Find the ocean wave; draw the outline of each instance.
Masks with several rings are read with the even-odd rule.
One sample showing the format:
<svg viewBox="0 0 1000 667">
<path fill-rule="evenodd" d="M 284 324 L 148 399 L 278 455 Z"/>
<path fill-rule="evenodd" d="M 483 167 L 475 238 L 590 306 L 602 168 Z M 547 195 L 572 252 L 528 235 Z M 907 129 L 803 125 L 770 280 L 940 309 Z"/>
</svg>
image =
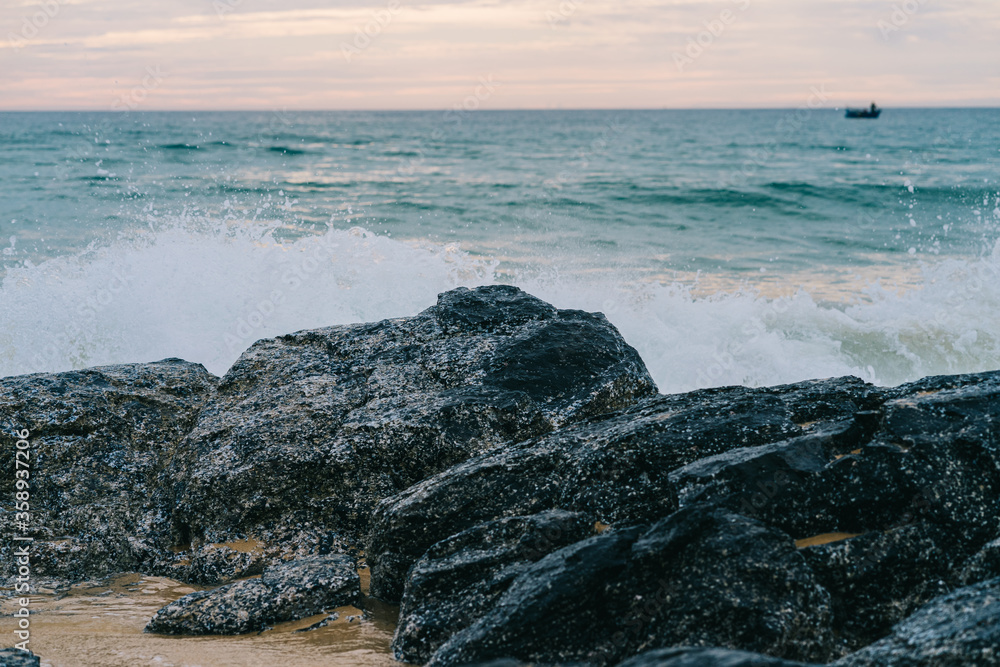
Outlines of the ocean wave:
<svg viewBox="0 0 1000 667">
<path fill-rule="evenodd" d="M 767 297 L 748 288 L 701 294 L 690 283 L 654 284 L 615 274 L 561 276 L 557 271 L 500 275 L 495 262 L 461 250 L 457 245 L 399 241 L 361 229 L 334 229 L 288 242 L 237 223 L 153 222 L 149 231 L 75 254 L 8 269 L 0 288 L 0 313 L 7 325 L 0 335 L 0 375 L 65 370 L 103 364 L 180 357 L 200 363 L 220 375 L 257 339 L 308 328 L 410 315 L 433 304 L 438 293 L 457 287 L 510 281 L 560 307 L 604 312 L 640 353 L 663 393 L 734 384 L 762 386 L 828 376 L 855 375 L 877 384 L 893 385 L 927 375 L 981 371 L 1000 367 L 1000 249 L 975 261 L 948 259 L 924 267 L 919 286 L 901 292 L 874 283 L 853 303 L 828 303 L 813 297 L 806 289 L 782 298 Z"/>
</svg>

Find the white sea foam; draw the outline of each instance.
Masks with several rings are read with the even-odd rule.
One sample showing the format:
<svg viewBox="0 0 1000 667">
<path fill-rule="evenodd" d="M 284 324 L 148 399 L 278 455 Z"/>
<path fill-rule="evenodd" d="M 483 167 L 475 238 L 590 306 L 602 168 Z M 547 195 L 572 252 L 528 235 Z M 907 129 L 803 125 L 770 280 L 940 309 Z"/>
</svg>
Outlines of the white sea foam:
<svg viewBox="0 0 1000 667">
<path fill-rule="evenodd" d="M 203 363 L 211 371 L 221 375 L 254 340 L 306 328 L 410 315 L 434 303 L 437 293 L 459 286 L 496 282 L 496 266 L 451 246 L 405 243 L 355 228 L 287 242 L 239 227 L 211 227 L 176 224 L 73 256 L 8 270 L 0 289 L 0 312 L 6 325 L 0 335 L 0 376 L 174 357 Z M 866 299 L 847 305 L 820 304 L 804 291 L 787 298 L 768 298 L 748 290 L 695 297 L 687 286 L 649 284 L 604 276 L 599 280 L 523 276 L 514 282 L 560 307 L 604 311 L 642 356 L 663 393 L 730 384 L 768 385 L 819 377 L 853 374 L 878 384 L 891 385 L 932 374 L 971 372 L 1000 368 L 1000 250 L 992 255 L 976 261 L 948 260 L 925 268 L 921 287 L 902 293 L 870 286 Z"/>
</svg>

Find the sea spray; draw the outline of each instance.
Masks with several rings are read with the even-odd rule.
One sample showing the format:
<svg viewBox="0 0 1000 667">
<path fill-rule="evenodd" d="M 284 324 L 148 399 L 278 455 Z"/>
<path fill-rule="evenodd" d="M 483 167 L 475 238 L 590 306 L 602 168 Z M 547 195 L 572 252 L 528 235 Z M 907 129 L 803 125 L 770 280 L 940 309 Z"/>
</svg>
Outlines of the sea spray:
<svg viewBox="0 0 1000 667">
<path fill-rule="evenodd" d="M 499 275 L 496 262 L 471 255 L 452 244 L 399 241 L 358 228 L 334 230 L 293 240 L 278 241 L 272 232 L 230 224 L 187 223 L 154 225 L 152 230 L 78 253 L 9 269 L 0 288 L 0 310 L 6 325 L 0 336 L 0 375 L 66 370 L 96 365 L 182 357 L 221 375 L 253 341 L 302 329 L 412 315 L 433 304 L 438 293 L 457 287 L 510 281 L 559 307 L 604 312 L 642 356 L 662 392 L 680 392 L 702 387 L 741 384 L 760 386 L 837 375 L 855 375 L 877 384 L 892 385 L 932 374 L 972 372 L 1000 367 L 1000 250 L 975 261 L 948 259 L 925 265 L 918 286 L 902 291 L 874 283 L 853 303 L 828 302 L 813 297 L 806 288 L 788 296 L 768 297 L 748 287 L 702 294 L 686 283 L 659 284 L 612 273 L 597 278 L 552 272 Z"/>
</svg>

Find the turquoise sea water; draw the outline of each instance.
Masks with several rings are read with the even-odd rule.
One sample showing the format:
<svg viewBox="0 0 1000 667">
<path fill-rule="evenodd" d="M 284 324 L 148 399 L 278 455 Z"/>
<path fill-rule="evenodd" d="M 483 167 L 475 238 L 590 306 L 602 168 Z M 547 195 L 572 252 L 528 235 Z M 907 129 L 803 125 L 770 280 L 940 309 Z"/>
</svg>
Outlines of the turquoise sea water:
<svg viewBox="0 0 1000 667">
<path fill-rule="evenodd" d="M 887 110 L 878 121 L 846 120 L 839 110 L 752 111 L 57 113 L 0 113 L 0 239 L 3 281 L 0 291 L 0 375 L 56 370 L 106 363 L 183 356 L 221 374 L 253 340 L 302 328 L 412 314 L 433 303 L 438 292 L 460 285 L 511 281 L 560 306 L 604 311 L 641 353 L 663 392 L 734 383 L 765 384 L 849 373 L 886 385 L 926 375 L 1000 368 L 1000 109 Z"/>
</svg>

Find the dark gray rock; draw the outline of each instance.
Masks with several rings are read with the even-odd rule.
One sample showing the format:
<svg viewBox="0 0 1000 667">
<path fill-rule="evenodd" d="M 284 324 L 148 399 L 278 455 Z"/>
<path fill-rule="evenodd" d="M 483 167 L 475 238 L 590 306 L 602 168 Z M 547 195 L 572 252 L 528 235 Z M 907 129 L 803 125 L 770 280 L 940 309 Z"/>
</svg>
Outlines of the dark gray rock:
<svg viewBox="0 0 1000 667">
<path fill-rule="evenodd" d="M 35 557 L 36 576 L 76 579 L 129 570 L 209 583 L 261 573 L 263 577 L 192 595 L 163 609 L 149 626 L 159 632 L 247 632 L 357 598 L 357 574 L 334 575 L 311 560 L 265 568 L 298 555 L 347 553 L 366 545 L 375 595 L 404 605 L 395 647 L 401 657 L 447 665 L 486 660 L 614 663 L 648 647 L 709 646 L 646 655 L 651 660 L 751 660 L 727 649 L 751 650 L 793 660 L 828 660 L 892 632 L 843 664 L 965 664 L 992 664 L 994 590 L 971 587 L 952 603 L 937 596 L 959 584 L 996 583 L 1000 512 L 1000 373 L 930 378 L 892 389 L 878 389 L 851 377 L 756 389 L 732 387 L 659 397 L 641 361 L 603 316 L 555 308 L 514 288 L 498 286 L 441 294 L 437 305 L 412 318 L 307 331 L 256 343 L 220 382 L 196 365 L 174 360 L 0 380 L 0 464 L 13 469 L 14 431 L 31 429 L 33 478 Z M 10 568 L 12 476 L 0 480 L 0 555 Z"/>
<path fill-rule="evenodd" d="M 415 317 L 305 331 L 255 343 L 229 371 L 163 478 L 173 487 L 175 543 L 178 548 L 221 542 L 235 535 L 254 536 L 269 544 L 300 542 L 302 533 L 320 535 L 335 531 L 349 540 L 363 535 L 376 502 L 484 451 L 550 431 L 574 421 L 625 408 L 656 390 L 638 355 L 602 315 L 557 309 L 511 286 L 493 286 L 442 293 L 437 304 Z"/>
<path fill-rule="evenodd" d="M 5 570 L 16 561 L 10 554 L 13 523 L 15 432 L 30 430 L 31 524 L 34 576 L 41 578 L 77 579 L 145 569 L 169 554 L 169 522 L 153 497 L 164 462 L 177 454 L 178 445 L 191 428 L 217 381 L 201 366 L 172 358 L 157 363 L 116 365 L 71 372 L 10 377 L 0 380 L 0 465 L 12 474 L 0 475 L 0 504 L 2 508 L 0 555 Z"/>
<path fill-rule="evenodd" d="M 895 627 L 889 636 L 834 663 L 839 667 L 882 667 L 888 665 L 903 667 L 947 667 L 1000 665 L 1000 579 L 994 579 L 964 588 L 935 599 Z"/>
<path fill-rule="evenodd" d="M 339 619 L 340 615 L 336 611 L 323 619 L 307 627 L 298 629 L 293 632 L 298 633 L 310 632 L 327 626 L 331 623 Z"/>
<path fill-rule="evenodd" d="M 493 604 L 528 566 L 552 552 L 593 535 L 597 530 L 594 519 L 585 515 L 553 510 L 532 516 L 508 518 L 486 523 L 464 531 L 431 547 L 409 571 L 392 648 L 397 659 L 408 663 L 424 663 L 451 636 L 472 624 L 490 610 Z"/>
<path fill-rule="evenodd" d="M 765 505 L 785 486 L 796 481 L 801 482 L 805 476 L 820 473 L 836 458 L 835 452 L 855 445 L 856 441 L 838 447 L 838 442 L 852 430 L 850 424 L 839 423 L 829 430 L 764 445 L 739 448 L 697 460 L 670 473 L 670 481 L 677 487 L 680 505 L 718 500 L 729 500 L 730 505 L 738 504 L 744 513 L 754 514 L 754 508 Z"/>
<path fill-rule="evenodd" d="M 1000 373 L 928 379 L 890 391 L 890 400 L 876 410 L 859 411 L 850 419 L 820 425 L 807 438 L 753 451 L 737 451 L 694 464 L 674 474 L 682 502 L 719 501 L 799 537 L 828 532 L 860 533 L 886 529 L 920 520 L 953 529 L 962 543 L 979 544 L 996 535 L 997 500 L 1000 495 L 1000 436 L 995 425 L 1000 417 Z"/>
<path fill-rule="evenodd" d="M 952 573 L 960 562 L 954 554 L 950 536 L 946 531 L 927 523 L 919 522 L 884 532 L 872 532 L 852 538 L 806 548 L 801 551 L 820 583 L 830 592 L 834 611 L 834 628 L 849 650 L 856 650 L 888 634 L 893 626 L 932 599 L 950 590 L 955 578 Z"/>
<path fill-rule="evenodd" d="M 1000 537 L 985 545 L 982 549 L 963 564 L 958 577 L 962 585 L 970 585 L 1000 576 Z"/>
<path fill-rule="evenodd" d="M 15 648 L 5 648 L 0 650 L 0 667 L 39 667 L 41 658 L 29 651 L 25 651 Z"/>
<path fill-rule="evenodd" d="M 212 590 L 198 591 L 185 596 L 159 610 L 146 626 L 145 632 L 176 635 L 232 635 L 260 631 L 274 624 L 304 618 L 336 607 L 357 604 L 360 598 L 360 580 L 351 557 L 343 555 L 308 557 L 267 568 L 259 579 L 247 579 Z"/>
<path fill-rule="evenodd" d="M 519 576 L 485 617 L 457 634 L 439 649 L 429 664 L 438 667 L 509 657 L 528 662 L 558 663 L 580 661 L 602 664 L 616 663 L 644 647 L 689 645 L 718 646 L 761 652 L 790 659 L 826 659 L 835 654 L 829 599 L 789 537 L 742 516 L 708 506 L 691 506 L 649 527 L 611 530 L 548 555 Z"/>
<path fill-rule="evenodd" d="M 853 420 L 827 424 L 804 437 L 767 447 L 725 453 L 674 472 L 672 479 L 679 488 L 680 502 L 718 502 L 781 529 L 798 538 L 831 532 L 860 533 L 888 530 L 922 520 L 950 532 L 952 557 L 966 557 L 996 533 L 1000 492 L 1000 437 L 994 425 L 1000 417 L 1000 374 L 980 374 L 975 382 L 948 389 L 955 379 L 944 381 L 945 388 L 932 391 L 930 380 L 919 383 L 920 391 L 908 395 L 904 387 L 893 391 L 896 397 L 880 408 L 881 419 L 873 420 L 870 412 L 856 414 Z"/>
<path fill-rule="evenodd" d="M 224 544 L 208 544 L 179 555 L 164 565 L 164 573 L 176 579 L 200 585 L 214 585 L 221 581 L 244 578 L 259 575 L 270 562 L 281 562 L 281 555 L 288 552 L 287 548 L 264 547 L 256 543 L 251 547 L 249 541 L 243 541 L 248 544 L 238 549 Z M 308 549 L 309 545 L 300 543 L 296 546 L 306 548 L 307 552 L 315 552 L 319 549 Z M 234 546 L 240 541 L 233 541 Z"/>
<path fill-rule="evenodd" d="M 806 411 L 799 401 L 812 401 L 816 389 L 830 383 L 836 390 L 861 382 L 841 379 L 766 389 L 731 387 L 649 399 L 631 409 L 475 457 L 384 501 L 377 509 L 368 550 L 372 573 L 372 594 L 389 602 L 399 601 L 407 569 L 433 544 L 476 524 L 508 516 L 525 515 L 552 508 L 586 513 L 607 524 L 623 525 L 654 521 L 676 510 L 675 489 L 667 474 L 684 464 L 722 452 L 778 441 L 804 433 L 792 420 Z M 865 393 L 869 386 L 859 383 Z"/>
<path fill-rule="evenodd" d="M 886 634 L 893 625 L 924 603 L 961 582 L 969 583 L 991 576 L 989 550 L 966 564 L 967 574 L 958 573 L 961 566 L 996 531 L 1000 518 L 999 438 L 995 425 L 1000 414 L 1000 373 L 929 379 L 890 391 L 891 399 L 874 411 L 856 413 L 851 419 L 815 425 L 810 434 L 779 443 L 730 451 L 695 462 L 673 472 L 670 478 L 678 489 L 680 503 L 710 502 L 755 518 L 800 539 L 836 533 L 861 536 L 804 550 L 821 583 L 831 592 L 835 615 L 834 627 L 849 649 L 857 649 Z"/>
<path fill-rule="evenodd" d="M 642 653 L 619 664 L 618 667 L 818 667 L 818 665 L 790 661 L 756 653 L 718 648 L 687 648 L 678 648 L 656 649 Z"/>
</svg>

